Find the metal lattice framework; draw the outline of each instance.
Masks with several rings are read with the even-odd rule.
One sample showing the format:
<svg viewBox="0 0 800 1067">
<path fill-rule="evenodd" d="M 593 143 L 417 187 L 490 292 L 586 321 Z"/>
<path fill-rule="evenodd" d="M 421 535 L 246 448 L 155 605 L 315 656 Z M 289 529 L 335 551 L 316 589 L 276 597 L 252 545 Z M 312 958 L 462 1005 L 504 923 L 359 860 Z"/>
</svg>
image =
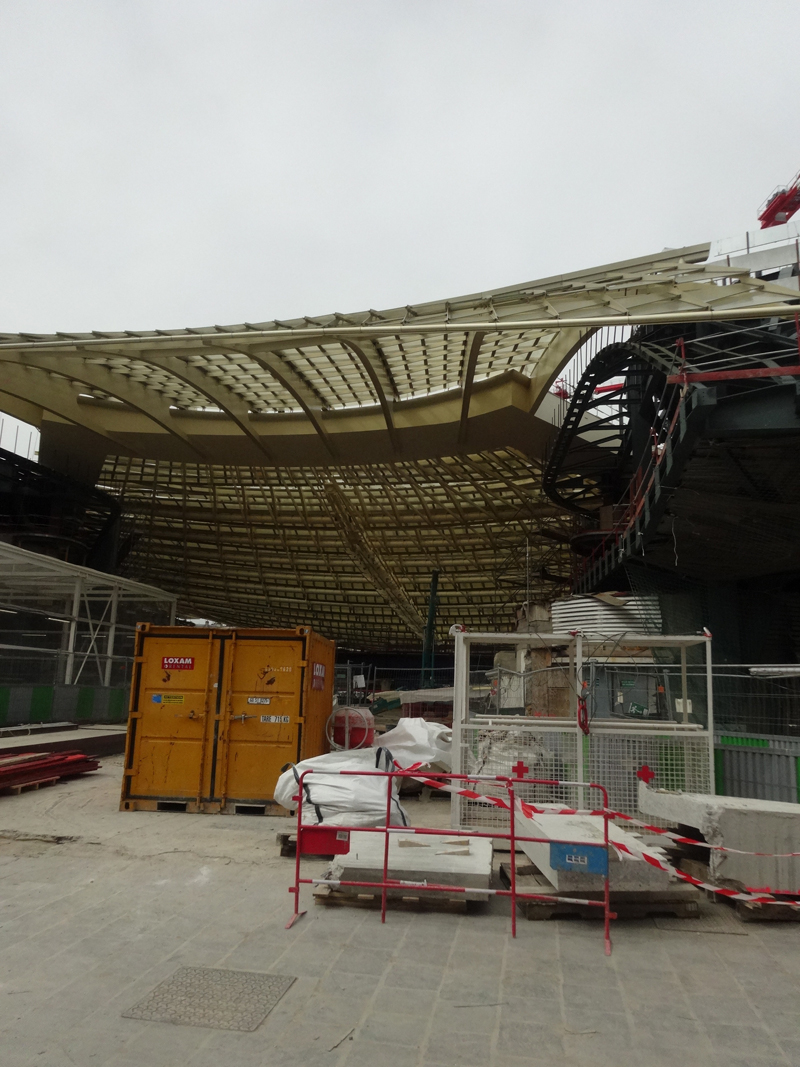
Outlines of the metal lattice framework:
<svg viewBox="0 0 800 1067">
<path fill-rule="evenodd" d="M 441 628 L 446 630 L 456 618 L 476 624 L 503 611 L 503 624 L 512 617 L 496 575 L 510 535 L 532 541 L 536 575 L 546 566 L 549 589 L 558 593 L 568 580 L 570 519 L 540 494 L 541 468 L 516 452 L 506 450 L 427 461 L 333 468 L 219 467 L 114 458 L 105 467 L 101 480 L 106 490 L 121 494 L 139 538 L 126 567 L 134 574 L 183 593 L 184 605 L 214 619 L 249 625 L 295 625 L 299 619 L 356 647 L 418 647 L 425 620 L 427 591 L 432 566 L 441 569 L 439 596 Z"/>
<path fill-rule="evenodd" d="M 524 416 L 534 412 L 557 371 L 597 326 L 724 317 L 784 303 L 788 290 L 725 264 L 704 264 L 710 246 L 706 244 L 453 300 L 378 311 L 193 329 L 42 335 L 0 334 L 3 403 L 10 413 L 79 427 L 108 452 L 153 458 L 209 462 L 308 464 L 362 461 L 366 433 L 377 460 L 454 453 L 470 446 L 481 451 L 488 443 L 487 415 L 510 407 Z"/>
<path fill-rule="evenodd" d="M 418 647 L 430 570 L 442 570 L 440 618 L 484 625 L 507 607 L 510 593 L 501 570 L 521 571 L 517 544 L 526 546 L 526 581 L 554 592 L 565 573 L 567 521 L 540 493 L 540 461 L 555 433 L 558 404 L 548 389 L 560 371 L 601 326 L 793 315 L 796 292 L 754 276 L 747 268 L 707 262 L 710 245 L 704 244 L 471 296 L 386 310 L 193 329 L 55 334 L 0 334 L 0 407 L 42 428 L 41 462 L 97 480 L 121 499 L 135 546 L 124 564 L 128 573 L 178 593 L 183 609 L 241 624 L 312 624 L 326 634 L 359 647 Z"/>
</svg>

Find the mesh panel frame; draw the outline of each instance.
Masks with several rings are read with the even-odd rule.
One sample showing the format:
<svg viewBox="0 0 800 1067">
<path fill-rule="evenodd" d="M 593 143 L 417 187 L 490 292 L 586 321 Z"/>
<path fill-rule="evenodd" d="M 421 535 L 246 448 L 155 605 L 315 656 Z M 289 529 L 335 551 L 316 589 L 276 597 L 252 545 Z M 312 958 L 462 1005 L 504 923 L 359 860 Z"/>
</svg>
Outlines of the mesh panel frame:
<svg viewBox="0 0 800 1067">
<path fill-rule="evenodd" d="M 677 734 L 649 730 L 601 729 L 581 739 L 580 750 L 574 722 L 558 727 L 529 724 L 517 721 L 510 723 L 470 723 L 462 725 L 456 770 L 461 773 L 515 776 L 512 768 L 520 759 L 528 769 L 524 776 L 574 781 L 580 778 L 579 757 L 583 764 L 583 780 L 604 785 L 608 792 L 610 809 L 639 818 L 637 771 L 646 764 L 655 774 L 651 787 L 702 793 L 711 793 L 710 758 L 710 738 L 706 731 Z M 515 791 L 520 798 L 535 804 L 561 804 L 577 808 L 599 807 L 602 803 L 599 791 L 570 786 L 520 785 Z M 508 810 L 460 797 L 458 806 L 460 829 L 509 831 Z M 506 789 L 481 780 L 472 787 L 478 793 L 507 799 Z M 657 824 L 658 820 L 648 817 L 646 821 Z"/>
</svg>

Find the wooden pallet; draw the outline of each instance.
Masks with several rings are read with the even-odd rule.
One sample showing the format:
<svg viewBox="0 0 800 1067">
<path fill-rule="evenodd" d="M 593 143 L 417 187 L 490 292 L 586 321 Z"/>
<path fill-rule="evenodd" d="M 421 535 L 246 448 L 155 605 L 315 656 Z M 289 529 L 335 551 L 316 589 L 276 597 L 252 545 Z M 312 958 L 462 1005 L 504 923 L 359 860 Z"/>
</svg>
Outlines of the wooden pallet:
<svg viewBox="0 0 800 1067">
<path fill-rule="evenodd" d="M 279 847 L 281 857 L 295 857 L 297 843 L 296 834 L 291 834 L 287 832 L 280 832 L 276 834 L 276 842 Z"/>
<path fill-rule="evenodd" d="M 734 909 L 743 922 L 800 922 L 800 897 L 798 897 L 796 905 L 761 905 L 744 901 L 737 901 L 710 893 L 709 897 L 714 897 Z M 680 868 L 687 873 L 705 882 L 713 882 L 707 864 L 693 859 L 681 859 Z M 719 885 L 741 891 L 745 888 L 740 882 L 722 880 Z"/>
<path fill-rule="evenodd" d="M 743 922 L 800 922 L 800 899 L 793 905 L 773 905 L 767 904 L 761 905 L 743 901 L 730 901 L 735 907 L 736 912 Z"/>
<path fill-rule="evenodd" d="M 411 911 L 434 911 L 452 913 L 466 913 L 468 902 L 462 894 L 455 898 L 451 898 L 440 892 L 417 896 L 406 894 L 401 896 L 389 891 L 387 898 L 387 908 L 392 910 Z M 315 904 L 327 906 L 341 906 L 372 909 L 381 908 L 381 891 L 348 887 L 333 888 L 328 886 L 319 885 L 314 887 L 313 894 Z"/>
<path fill-rule="evenodd" d="M 18 795 L 24 792 L 38 790 L 39 788 L 53 785 L 59 780 L 58 776 L 50 778 L 44 779 L 19 785 L 8 786 L 0 788 L 0 795 Z"/>
<path fill-rule="evenodd" d="M 611 894 L 611 907 L 618 919 L 641 919 L 661 915 L 668 915 L 683 919 L 698 918 L 700 895 L 694 887 L 687 885 L 677 885 L 664 891 L 618 892 Z M 603 919 L 603 910 L 597 906 L 577 903 L 567 894 L 560 894 L 544 876 L 532 864 L 517 868 L 516 885 L 518 891 L 553 895 L 559 897 L 557 901 L 522 900 L 518 902 L 519 910 L 530 920 L 544 920 L 555 918 L 578 917 L 588 919 Z M 506 888 L 510 887 L 510 874 L 507 864 L 500 864 L 500 879 Z M 580 894 L 583 899 L 602 901 L 602 894 L 598 892 L 584 892 Z"/>
</svg>

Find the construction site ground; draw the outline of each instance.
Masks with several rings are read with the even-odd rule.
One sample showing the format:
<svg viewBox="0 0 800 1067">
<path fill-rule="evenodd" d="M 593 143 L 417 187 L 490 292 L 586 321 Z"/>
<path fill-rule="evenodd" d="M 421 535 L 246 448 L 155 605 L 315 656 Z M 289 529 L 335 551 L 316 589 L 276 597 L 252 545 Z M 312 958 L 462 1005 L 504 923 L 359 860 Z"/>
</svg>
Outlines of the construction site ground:
<svg viewBox="0 0 800 1067">
<path fill-rule="evenodd" d="M 283 929 L 292 909 L 293 860 L 280 857 L 275 835 L 288 824 L 279 818 L 118 812 L 121 757 L 110 757 L 92 776 L 0 799 L 0 1064 L 4 1067 L 336 1067 L 663 1067 L 773 1067 L 800 1064 L 800 923 L 741 923 L 727 907 L 723 922 L 649 919 L 614 924 L 612 957 L 604 956 L 601 923 L 578 920 L 519 921 L 517 939 L 511 940 L 507 901 L 496 900 L 466 915 L 391 911 L 384 926 L 374 910 L 314 907 L 309 886 L 302 893 L 308 913 L 290 930 Z M 183 965 L 296 976 L 295 982 L 257 1030 L 245 1032 L 122 1018 L 122 1014 Z M 408 802 L 415 824 L 446 825 L 447 801 Z M 304 871 L 322 872 L 325 861 L 304 859 Z"/>
</svg>

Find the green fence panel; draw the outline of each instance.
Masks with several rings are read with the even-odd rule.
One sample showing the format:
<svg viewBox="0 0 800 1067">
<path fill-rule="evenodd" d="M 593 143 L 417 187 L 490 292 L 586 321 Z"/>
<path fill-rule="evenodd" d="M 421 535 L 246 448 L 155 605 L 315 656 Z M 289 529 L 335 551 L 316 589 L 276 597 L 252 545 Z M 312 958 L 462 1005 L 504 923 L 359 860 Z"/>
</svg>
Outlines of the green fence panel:
<svg viewBox="0 0 800 1067">
<path fill-rule="evenodd" d="M 118 721 L 124 718 L 126 714 L 128 694 L 126 690 L 115 689 L 109 692 L 108 714 L 110 719 L 114 721 Z"/>
<path fill-rule="evenodd" d="M 46 722 L 51 720 L 54 695 L 53 686 L 39 686 L 33 688 L 31 697 L 30 714 L 30 722 Z"/>
<path fill-rule="evenodd" d="M 714 752 L 715 776 L 715 791 L 717 795 L 726 796 L 724 766 L 724 752 L 716 748 Z"/>
<path fill-rule="evenodd" d="M 720 744 L 739 747 L 762 748 L 770 748 L 770 743 L 768 739 L 751 737 L 741 735 L 724 735 L 720 737 Z"/>
<path fill-rule="evenodd" d="M 93 716 L 95 697 L 95 689 L 88 687 L 82 687 L 79 692 L 76 707 L 76 718 L 83 720 L 91 720 Z"/>
</svg>

